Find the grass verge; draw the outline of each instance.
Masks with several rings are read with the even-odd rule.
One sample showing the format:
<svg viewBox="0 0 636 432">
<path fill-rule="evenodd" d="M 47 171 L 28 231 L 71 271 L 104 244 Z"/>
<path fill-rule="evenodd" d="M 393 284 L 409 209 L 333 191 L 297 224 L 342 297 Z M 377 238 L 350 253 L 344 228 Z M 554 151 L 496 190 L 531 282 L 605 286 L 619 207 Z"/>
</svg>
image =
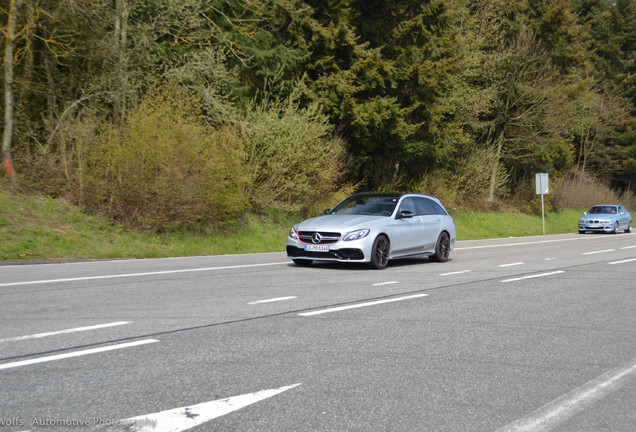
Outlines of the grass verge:
<svg viewBox="0 0 636 432">
<path fill-rule="evenodd" d="M 284 251 L 287 234 L 291 225 L 296 221 L 293 217 L 280 213 L 272 213 L 266 216 L 248 215 L 245 219 L 225 228 L 209 232 L 198 232 L 180 231 L 163 234 L 116 226 L 107 218 L 86 214 L 76 207 L 63 201 L 40 197 L 10 196 L 0 193 L 0 261 L 10 262 L 17 261 L 134 258 L 151 258 L 179 256 L 212 255 Z M 458 240 L 537 235 L 543 234 L 541 216 L 512 213 L 486 213 L 464 210 L 453 213 L 457 227 Z M 576 223 L 582 212 L 575 210 L 546 214 L 546 234 L 576 232 Z"/>
</svg>

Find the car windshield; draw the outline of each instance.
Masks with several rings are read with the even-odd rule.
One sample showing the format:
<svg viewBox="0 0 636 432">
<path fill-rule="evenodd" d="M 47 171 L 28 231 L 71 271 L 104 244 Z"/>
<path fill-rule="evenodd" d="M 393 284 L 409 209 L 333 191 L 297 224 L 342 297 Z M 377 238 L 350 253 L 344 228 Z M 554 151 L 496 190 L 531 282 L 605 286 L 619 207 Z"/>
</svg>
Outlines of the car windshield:
<svg viewBox="0 0 636 432">
<path fill-rule="evenodd" d="M 392 195 L 360 195 L 358 196 L 352 196 L 339 204 L 330 211 L 329 214 L 337 214 L 341 215 L 345 214 L 362 215 L 391 216 L 400 197 Z"/>
<path fill-rule="evenodd" d="M 616 214 L 617 212 L 617 207 L 615 206 L 595 206 L 590 209 L 588 213 L 591 214 Z"/>
</svg>

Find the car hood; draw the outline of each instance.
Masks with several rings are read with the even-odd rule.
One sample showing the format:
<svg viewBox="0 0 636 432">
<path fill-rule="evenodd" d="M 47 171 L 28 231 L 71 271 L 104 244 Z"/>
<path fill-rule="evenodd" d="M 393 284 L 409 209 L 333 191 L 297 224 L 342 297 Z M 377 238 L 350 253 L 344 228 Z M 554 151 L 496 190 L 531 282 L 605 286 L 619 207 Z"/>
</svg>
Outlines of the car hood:
<svg viewBox="0 0 636 432">
<path fill-rule="evenodd" d="M 357 229 L 370 228 L 375 225 L 388 222 L 391 218 L 386 216 L 352 215 L 325 215 L 309 219 L 298 224 L 298 231 L 310 231 L 339 232 Z"/>
<path fill-rule="evenodd" d="M 599 220 L 610 220 L 610 221 L 614 220 L 618 218 L 618 214 L 589 214 L 581 217 L 580 220 L 586 222 L 586 221 Z"/>
</svg>

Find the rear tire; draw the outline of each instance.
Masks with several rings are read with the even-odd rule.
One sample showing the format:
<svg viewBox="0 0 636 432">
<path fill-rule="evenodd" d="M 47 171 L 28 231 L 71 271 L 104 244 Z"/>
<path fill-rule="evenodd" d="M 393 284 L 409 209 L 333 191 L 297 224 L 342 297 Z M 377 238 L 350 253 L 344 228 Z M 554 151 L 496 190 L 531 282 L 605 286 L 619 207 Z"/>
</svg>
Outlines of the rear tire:
<svg viewBox="0 0 636 432">
<path fill-rule="evenodd" d="M 450 235 L 446 232 L 442 232 L 439 236 L 436 245 L 435 250 L 435 254 L 431 258 L 432 261 L 440 262 L 444 262 L 448 261 L 450 253 Z"/>
<path fill-rule="evenodd" d="M 376 269 L 384 269 L 388 265 L 390 252 L 390 243 L 388 238 L 383 235 L 379 235 L 374 242 L 371 253 L 371 266 Z"/>
</svg>

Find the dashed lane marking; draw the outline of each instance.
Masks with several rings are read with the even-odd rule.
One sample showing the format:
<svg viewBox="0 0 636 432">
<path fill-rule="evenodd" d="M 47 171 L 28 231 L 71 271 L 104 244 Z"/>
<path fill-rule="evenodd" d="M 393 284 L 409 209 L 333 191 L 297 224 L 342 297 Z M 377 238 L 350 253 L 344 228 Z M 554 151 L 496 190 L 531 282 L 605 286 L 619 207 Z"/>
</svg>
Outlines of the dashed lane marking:
<svg viewBox="0 0 636 432">
<path fill-rule="evenodd" d="M 550 276 L 552 275 L 564 273 L 564 271 L 555 271 L 553 272 L 544 273 L 538 274 L 530 275 L 514 278 L 502 280 L 501 282 L 511 282 L 541 277 Z"/>
<path fill-rule="evenodd" d="M 468 273 L 472 271 L 470 270 L 461 270 L 463 271 L 459 271 L 444 273 L 440 274 L 440 276 L 447 276 L 461 274 Z"/>
<path fill-rule="evenodd" d="M 594 251 L 582 253 L 582 255 L 590 255 L 604 253 L 615 251 L 615 249 L 608 249 L 604 250 Z"/>
<path fill-rule="evenodd" d="M 200 268 L 184 269 L 161 271 L 134 273 L 106 275 L 92 276 L 72 278 L 52 279 L 5 283 L 0 284 L 0 287 L 4 287 L 41 284 L 68 282 L 108 279 L 134 277 L 160 275 L 186 273 L 234 269 L 262 267 L 288 264 L 288 262 L 278 262 L 274 263 L 252 264 L 245 265 L 225 266 Z"/>
<path fill-rule="evenodd" d="M 386 281 L 388 282 L 374 283 L 373 286 L 381 286 L 393 284 L 397 284 L 400 282 L 396 281 Z"/>
<path fill-rule="evenodd" d="M 159 341 L 155 339 L 147 339 L 139 341 L 107 346 L 103 347 L 84 350 L 49 356 L 14 362 L 2 364 L 0 364 L 0 370 L 15 368 L 20 367 L 70 358 L 105 352 L 115 350 L 134 347 L 147 344 L 154 343 Z"/>
<path fill-rule="evenodd" d="M 311 316 L 341 311 L 352 309 L 365 307 L 394 302 L 413 299 L 428 296 L 428 294 L 418 294 L 414 295 L 394 298 L 362 303 L 344 306 L 325 309 L 309 312 L 301 313 L 297 315 L 301 316 Z"/>
<path fill-rule="evenodd" d="M 269 299 L 254 301 L 248 303 L 248 305 L 255 305 L 259 304 L 277 302 L 290 300 L 299 298 L 296 296 L 285 296 L 287 297 L 282 297 Z"/>
<path fill-rule="evenodd" d="M 120 321 L 118 322 L 108 323 L 102 324 L 68 329 L 41 333 L 23 336 L 8 338 L 4 339 L 0 339 L 0 343 L 5 342 L 12 342 L 46 337 L 72 333 L 79 332 L 94 330 L 128 324 L 131 322 L 125 321 Z"/>
<path fill-rule="evenodd" d="M 551 430 L 595 402 L 603 398 L 636 376 L 636 357 L 626 365 L 608 372 L 594 379 L 547 404 L 526 416 L 496 431 L 497 432 L 539 432 Z"/>
<path fill-rule="evenodd" d="M 632 259 L 628 259 L 617 261 L 609 262 L 610 265 L 622 264 L 625 263 L 636 261 L 636 258 L 630 258 Z"/>
</svg>

